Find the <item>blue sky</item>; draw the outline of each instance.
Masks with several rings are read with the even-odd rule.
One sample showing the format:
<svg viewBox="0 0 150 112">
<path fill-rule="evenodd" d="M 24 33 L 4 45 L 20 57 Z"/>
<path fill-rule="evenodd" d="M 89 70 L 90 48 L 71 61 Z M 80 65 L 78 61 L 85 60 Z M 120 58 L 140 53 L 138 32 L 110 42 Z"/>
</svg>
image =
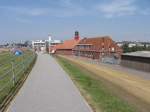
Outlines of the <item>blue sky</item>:
<svg viewBox="0 0 150 112">
<path fill-rule="evenodd" d="M 67 39 L 73 37 L 75 29 L 79 31 L 82 37 L 91 37 L 105 35 L 110 35 L 115 40 L 141 40 L 150 41 L 150 0 L 0 0 L 0 42 L 12 41 L 19 40 L 27 40 L 42 39 L 46 39 L 49 33 L 56 39 Z"/>
</svg>

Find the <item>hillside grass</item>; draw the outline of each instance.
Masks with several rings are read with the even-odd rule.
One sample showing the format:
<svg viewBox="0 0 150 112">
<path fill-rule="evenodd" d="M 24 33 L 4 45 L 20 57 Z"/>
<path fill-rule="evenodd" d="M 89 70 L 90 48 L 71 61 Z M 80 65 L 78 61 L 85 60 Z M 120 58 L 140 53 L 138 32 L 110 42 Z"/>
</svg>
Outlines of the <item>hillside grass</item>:
<svg viewBox="0 0 150 112">
<path fill-rule="evenodd" d="M 111 90 L 104 85 L 103 82 L 98 79 L 92 77 L 93 74 L 89 72 L 81 67 L 72 62 L 61 57 L 57 57 L 57 59 L 60 64 L 64 69 L 70 76 L 71 78 L 77 86 L 81 92 L 82 94 L 91 106 L 95 112 L 137 112 L 135 108 L 119 97 L 111 92 Z"/>
<path fill-rule="evenodd" d="M 15 56 L 15 55 L 9 52 L 5 52 L 0 54 L 0 91 L 1 89 L 0 94 L 0 108 L 1 106 L 1 105 L 5 99 L 10 93 L 12 90 L 13 92 L 16 87 L 15 87 L 20 80 L 25 76 L 25 72 L 27 71 L 35 57 L 35 56 L 32 51 L 28 50 L 25 50 L 23 54 L 24 55 L 19 56 Z M 14 67 L 15 80 L 15 85 L 13 85 L 13 79 L 12 64 L 11 64 L 13 61 L 13 65 L 15 68 Z"/>
</svg>

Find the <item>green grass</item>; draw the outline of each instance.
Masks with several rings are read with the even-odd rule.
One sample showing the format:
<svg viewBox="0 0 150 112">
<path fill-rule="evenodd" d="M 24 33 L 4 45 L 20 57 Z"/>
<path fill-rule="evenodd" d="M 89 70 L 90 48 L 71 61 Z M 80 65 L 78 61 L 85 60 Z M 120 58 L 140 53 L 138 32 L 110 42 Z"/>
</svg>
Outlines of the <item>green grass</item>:
<svg viewBox="0 0 150 112">
<path fill-rule="evenodd" d="M 12 63 L 11 65 L 12 61 L 14 66 L 15 82 L 15 85 L 19 82 L 22 77 L 24 77 L 25 73 L 27 69 L 30 65 L 35 57 L 35 56 L 31 51 L 27 50 L 25 50 L 23 54 L 23 55 L 18 57 L 13 54 L 9 52 L 1 53 L 0 56 L 0 77 L 5 76 L 1 79 L 0 80 L 0 88 L 1 90 L 4 86 L 4 88 L 1 92 L 0 90 L 0 105 L 9 94 L 11 90 L 12 91 L 13 87 L 14 89 L 15 87 L 13 84 L 12 78 L 13 74 L 12 69 Z M 9 71 L 6 75 L 4 74 L 8 71 Z"/>
<path fill-rule="evenodd" d="M 88 98 L 85 96 L 90 96 L 90 100 L 88 100 L 88 101 L 92 106 L 96 112 L 100 112 L 98 111 L 105 112 L 136 112 L 136 109 L 134 107 L 130 105 L 125 101 L 121 99 L 115 95 L 99 80 L 92 77 L 92 73 L 88 72 L 84 69 L 78 66 L 72 62 L 69 61 L 61 57 L 57 57 L 58 62 L 59 62 L 66 71 L 70 75 L 72 79 L 79 88 L 81 91 L 81 92 L 86 99 Z"/>
</svg>

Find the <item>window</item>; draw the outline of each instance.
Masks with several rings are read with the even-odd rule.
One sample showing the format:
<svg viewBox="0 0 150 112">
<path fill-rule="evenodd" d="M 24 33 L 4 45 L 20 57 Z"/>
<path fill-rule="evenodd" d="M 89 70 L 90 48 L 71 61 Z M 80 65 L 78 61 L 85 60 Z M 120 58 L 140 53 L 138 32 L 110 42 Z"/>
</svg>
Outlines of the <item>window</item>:
<svg viewBox="0 0 150 112">
<path fill-rule="evenodd" d="M 113 47 L 111 49 L 113 53 L 115 50 L 115 48 Z"/>
</svg>

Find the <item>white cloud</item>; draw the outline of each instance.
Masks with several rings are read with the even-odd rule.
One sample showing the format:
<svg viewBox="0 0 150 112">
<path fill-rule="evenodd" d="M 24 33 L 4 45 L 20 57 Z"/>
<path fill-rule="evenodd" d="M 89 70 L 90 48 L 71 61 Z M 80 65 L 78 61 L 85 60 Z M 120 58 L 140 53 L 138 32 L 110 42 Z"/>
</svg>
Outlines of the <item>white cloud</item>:
<svg viewBox="0 0 150 112">
<path fill-rule="evenodd" d="M 55 16 L 60 17 L 67 17 L 80 16 L 89 15 L 90 13 L 90 11 L 86 11 L 88 10 L 83 6 L 85 5 L 79 4 L 78 0 L 77 1 L 73 0 L 59 0 L 59 6 L 62 7 L 55 10 L 54 8 L 54 12 L 56 12 L 55 15 Z"/>
<path fill-rule="evenodd" d="M 48 9 L 46 8 L 28 8 L 20 7 L 6 6 L 0 6 L 0 9 L 3 9 L 4 11 L 8 11 L 9 14 L 11 12 L 12 13 L 25 15 L 32 16 L 37 16 L 46 15 L 48 13 Z"/>
<path fill-rule="evenodd" d="M 62 1 L 58 4 L 62 6 L 55 7 L 39 8 L 33 8 L 21 7 L 5 6 L 0 6 L 0 9 L 2 9 L 7 12 L 10 13 L 11 11 L 11 14 L 17 14 L 18 16 L 22 15 L 27 16 L 48 16 L 46 15 L 51 16 L 62 17 L 66 17 L 81 16 L 86 15 L 88 14 L 88 10 L 87 12 L 84 8 L 77 4 L 72 3 L 72 0 L 64 0 L 66 1 L 60 0 Z"/>
<path fill-rule="evenodd" d="M 58 0 L 55 5 L 57 6 L 51 6 L 42 8 L 37 7 L 35 8 L 21 7 L 5 6 L 1 7 L 0 5 L 0 9 L 4 9 L 5 11 L 9 11 L 8 14 L 11 12 L 11 14 L 15 14 L 19 17 L 23 15 L 24 16 L 34 16 L 32 17 L 40 16 L 44 16 L 63 17 L 69 17 L 80 16 L 84 16 L 89 15 L 87 16 L 98 15 L 104 16 L 108 18 L 123 16 L 134 15 L 136 14 L 147 15 L 149 15 L 150 14 L 150 10 L 148 9 L 144 9 L 140 8 L 140 5 L 135 3 L 138 0 L 108 0 L 102 3 L 103 2 L 97 3 L 99 2 L 91 2 L 91 3 L 88 7 L 84 4 L 80 4 L 84 2 L 81 0 L 77 0 L 78 1 L 72 0 Z"/>
<path fill-rule="evenodd" d="M 97 8 L 99 11 L 103 13 L 106 17 L 110 18 L 116 16 L 130 15 L 134 15 L 136 12 L 138 8 L 137 7 L 134 3 L 135 3 L 135 0 L 113 0 L 109 3 L 106 3 L 98 5 Z"/>
</svg>

